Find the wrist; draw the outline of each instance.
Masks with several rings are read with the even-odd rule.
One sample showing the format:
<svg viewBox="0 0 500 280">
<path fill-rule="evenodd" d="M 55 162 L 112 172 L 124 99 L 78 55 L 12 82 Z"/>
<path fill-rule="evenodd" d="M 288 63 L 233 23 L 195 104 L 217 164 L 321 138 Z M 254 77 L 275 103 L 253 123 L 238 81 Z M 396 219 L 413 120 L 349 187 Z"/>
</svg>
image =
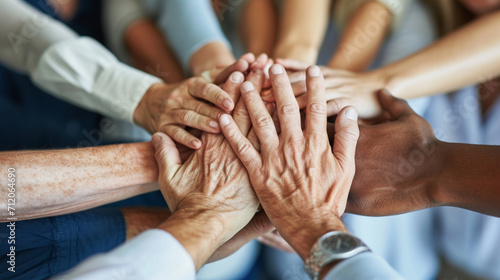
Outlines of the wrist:
<svg viewBox="0 0 500 280">
<path fill-rule="evenodd" d="M 166 84 L 162 83 L 154 83 L 149 87 L 145 93 L 134 111 L 133 117 L 134 123 L 142 127 L 151 133 L 156 131 L 155 123 L 153 121 L 152 115 L 158 114 L 161 112 L 156 112 L 148 107 L 152 104 L 151 100 L 153 100 L 155 96 L 162 94 L 167 86 Z"/>
<path fill-rule="evenodd" d="M 218 67 L 232 65 L 236 60 L 231 51 L 226 44 L 219 42 L 212 42 L 205 45 L 192 55 L 190 62 L 191 71 L 194 76 L 200 76 L 203 71 L 216 69 Z"/>
<path fill-rule="evenodd" d="M 284 44 L 277 46 L 274 55 L 275 58 L 288 59 L 296 60 L 302 62 L 311 64 L 315 64 L 317 59 L 318 53 L 318 47 L 311 44 L 299 44 L 293 43 L 295 44 Z"/>
<path fill-rule="evenodd" d="M 224 243 L 226 236 L 227 229 L 224 218 L 221 214 L 214 211 L 206 210 L 195 210 L 179 209 L 168 219 L 163 223 L 158 226 L 158 228 L 167 231 L 179 241 L 191 256 L 197 270 L 201 268 L 218 247 Z"/>
<path fill-rule="evenodd" d="M 332 214 L 328 215 L 323 215 L 324 218 L 320 219 L 310 219 L 305 221 L 305 223 L 294 224 L 294 228 L 287 232 L 291 233 L 287 236 L 290 244 L 304 261 L 309 257 L 313 245 L 317 242 L 320 237 L 329 232 L 336 231 L 347 231 L 343 223 L 340 218 Z"/>
</svg>

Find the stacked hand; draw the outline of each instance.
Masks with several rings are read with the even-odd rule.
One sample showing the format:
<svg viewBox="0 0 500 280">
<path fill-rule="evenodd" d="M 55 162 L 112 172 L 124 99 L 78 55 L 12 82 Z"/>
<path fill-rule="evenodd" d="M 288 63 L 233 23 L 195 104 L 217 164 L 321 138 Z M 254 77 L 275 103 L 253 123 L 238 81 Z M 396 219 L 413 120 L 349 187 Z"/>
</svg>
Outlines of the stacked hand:
<svg viewBox="0 0 500 280">
<path fill-rule="evenodd" d="M 383 79 L 371 73 L 356 73 L 348 71 L 328 68 L 322 66 L 321 69 L 325 77 L 325 90 L 326 98 L 328 102 L 327 111 L 328 116 L 332 116 L 337 114 L 339 110 L 347 106 L 353 106 L 357 108 L 360 118 L 367 119 L 371 119 L 379 116 L 382 111 L 376 96 L 377 92 L 386 87 Z M 307 105 L 307 94 L 305 80 L 305 71 L 308 65 L 297 61 L 280 59 L 276 61 L 281 64 L 291 73 L 290 78 L 295 95 L 301 109 Z M 273 101 L 268 97 L 263 99 L 267 101 Z"/>
<path fill-rule="evenodd" d="M 236 71 L 246 73 L 256 64 L 267 63 L 267 57 L 262 56 L 257 59 L 251 54 L 246 54 L 233 64 L 227 67 L 216 69 L 210 72 L 210 79 L 214 80 L 214 84 L 202 77 L 193 77 L 181 83 L 170 85 L 160 83 L 151 86 L 141 100 L 134 113 L 134 121 L 151 133 L 158 132 L 163 132 L 176 142 L 191 149 L 201 149 L 202 142 L 194 135 L 198 134 L 187 132 L 186 126 L 203 132 L 216 133 L 221 132 L 217 120 L 222 113 L 229 113 L 234 109 L 235 103 L 234 99 L 218 85 L 223 84 L 228 78 L 230 74 Z"/>
</svg>

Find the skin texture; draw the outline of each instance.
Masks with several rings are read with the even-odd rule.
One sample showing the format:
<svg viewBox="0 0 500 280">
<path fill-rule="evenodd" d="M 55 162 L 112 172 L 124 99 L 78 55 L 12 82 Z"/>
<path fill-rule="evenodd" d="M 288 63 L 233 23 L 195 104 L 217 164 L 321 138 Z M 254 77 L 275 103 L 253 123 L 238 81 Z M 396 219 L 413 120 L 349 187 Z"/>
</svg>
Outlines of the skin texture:
<svg viewBox="0 0 500 280">
<path fill-rule="evenodd" d="M 285 0 L 280 23 L 280 27 L 277 44 L 273 54 L 274 58 L 292 59 L 307 63 L 308 65 L 316 63 L 319 50 L 326 32 L 330 11 L 330 0 L 314 0 L 310 1 L 296 0 Z"/>
<path fill-rule="evenodd" d="M 153 159 L 153 150 L 150 143 L 136 143 L 87 148 L 45 151 L 27 151 L 5 152 L 0 153 L 0 161 L 1 169 L 4 174 L 0 179 L 2 185 L 7 186 L 8 182 L 7 170 L 12 167 L 16 169 L 15 173 L 16 193 L 15 209 L 16 217 L 20 220 L 31 219 L 66 214 L 81 211 L 121 200 L 159 189 L 156 183 L 158 174 L 157 166 Z M 6 187 L 0 194 L 0 206 L 7 210 L 8 196 L 9 191 Z M 8 212 L 4 212 L 0 218 L 3 223 L 8 216 Z"/>
<path fill-rule="evenodd" d="M 267 54 L 271 54 L 275 45 L 279 17 L 277 8 L 272 0 L 252 0 L 247 2 L 241 14 L 240 29 L 240 33 L 248 51 L 251 53 L 259 54 L 263 53 Z"/>
<path fill-rule="evenodd" d="M 180 144 L 192 149 L 199 149 L 201 146 L 201 141 L 184 128 L 189 127 L 206 132 L 215 133 L 220 132 L 217 121 L 218 117 L 224 112 L 229 112 L 233 110 L 234 106 L 234 101 L 226 92 L 216 85 L 201 77 L 195 77 L 176 84 L 166 84 L 158 83 L 151 86 L 144 95 L 134 112 L 134 119 L 135 123 L 141 126 L 151 133 L 159 131 L 164 133 Z M 250 69 L 250 64 L 255 62 L 255 57 L 250 54 L 246 54 L 237 61 L 227 67 L 222 67 L 215 69 L 210 72 L 211 79 L 217 84 L 225 82 L 233 71 L 241 71 L 246 73 Z M 213 106 L 203 101 L 207 101 L 218 107 Z"/>
<path fill-rule="evenodd" d="M 159 227 L 173 234 L 192 256 L 197 270 L 202 266 L 219 246 L 227 241 L 248 224 L 257 211 L 259 203 L 251 187 L 247 172 L 222 135 L 206 134 L 202 134 L 203 146 L 192 154 L 186 161 L 182 162 L 180 155 L 171 139 L 163 134 L 156 134 L 153 138 L 153 145 L 157 148 L 156 155 L 160 170 L 159 184 L 169 207 L 175 214 Z M 244 81 L 243 76 L 241 73 L 232 75 L 223 88 L 234 96 L 238 96 L 240 84 Z M 250 127 L 249 119 L 239 119 L 242 130 L 248 131 Z M 211 242 L 199 242 L 207 239 Z M 240 102 L 239 106 L 245 106 Z"/>
<path fill-rule="evenodd" d="M 207 81 L 203 78 L 198 77 L 189 79 L 184 82 L 175 85 L 155 84 L 148 90 L 139 104 L 134 114 L 134 121 L 150 132 L 162 131 L 181 144 L 193 149 L 198 149 L 201 145 L 201 141 L 187 132 L 184 128 L 186 126 L 192 127 L 207 132 L 216 133 L 220 131 L 216 121 L 217 117 L 224 111 L 230 112 L 234 107 L 234 102 L 227 93 L 217 86 Z M 216 108 L 205 103 L 201 100 L 207 100 L 220 108 Z"/>
<path fill-rule="evenodd" d="M 339 46 L 332 58 L 328 64 L 330 68 L 347 70 L 355 72 L 362 72 L 371 64 L 378 52 L 389 30 L 391 23 L 391 12 L 387 9 L 385 5 L 377 1 L 367 1 L 360 6 L 354 13 L 348 23 L 339 42 Z M 368 26 L 375 26 L 378 28 L 371 28 L 368 36 L 364 30 Z M 363 36 L 363 45 L 359 45 L 360 36 Z"/>
<path fill-rule="evenodd" d="M 500 163 L 500 147 L 449 143 L 441 142 L 436 139 L 430 126 L 425 120 L 413 112 L 405 101 L 392 97 L 387 93 L 380 92 L 379 97 L 386 119 L 379 124 L 370 126 L 360 125 L 360 139 L 359 139 L 356 152 L 356 172 L 349 196 L 347 212 L 365 215 L 393 215 L 436 206 L 454 206 L 494 216 L 500 216 L 498 204 L 500 193 L 498 186 L 500 176 L 496 168 Z M 330 131 L 330 138 L 336 134 Z"/>
<path fill-rule="evenodd" d="M 259 92 L 246 82 L 242 86 L 242 97 L 247 107 L 257 136 L 260 141 L 260 151 L 255 149 L 252 143 L 229 115 L 222 115 L 220 122 L 224 134 L 250 175 L 252 185 L 264 209 L 279 232 L 292 246 L 303 259 L 308 258 L 310 250 L 315 241 L 326 232 L 345 229 L 339 218 L 344 212 L 351 181 L 354 175 L 354 153 L 358 136 L 357 115 L 354 107 L 347 108 L 341 112 L 336 124 L 335 147 L 330 147 L 326 130 L 326 101 L 324 93 L 324 81 L 318 67 L 311 67 L 308 78 L 309 99 L 304 132 L 301 128 L 300 112 L 284 68 L 275 64 L 270 70 L 273 89 L 276 93 L 276 105 L 281 131 L 279 137 L 271 116 L 262 101 Z"/>
<path fill-rule="evenodd" d="M 176 58 L 161 32 L 153 21 L 148 19 L 143 19 L 135 22 L 128 27 L 124 34 L 124 42 L 134 62 L 134 66 L 139 69 L 161 78 L 165 83 L 173 83 L 180 82 L 185 79 L 182 68 Z"/>
<path fill-rule="evenodd" d="M 497 27 L 500 23 L 500 12 L 492 12 L 479 18 L 460 29 L 448 35 L 426 48 L 406 58 L 368 73 L 339 72 L 332 75 L 325 73 L 329 106 L 333 108 L 351 105 L 357 108 L 361 118 L 370 118 L 380 115 L 381 109 L 376 98 L 376 93 L 385 87 L 396 97 L 406 99 L 428 96 L 456 90 L 472 84 L 479 83 L 492 79 L 500 75 L 500 51 L 500 39 Z M 303 78 L 305 74 L 298 73 L 294 83 L 294 91 L 297 96 L 302 95 L 305 91 Z M 300 70 L 304 71 L 307 65 L 288 60 L 280 60 L 276 62 L 294 70 Z"/>
</svg>

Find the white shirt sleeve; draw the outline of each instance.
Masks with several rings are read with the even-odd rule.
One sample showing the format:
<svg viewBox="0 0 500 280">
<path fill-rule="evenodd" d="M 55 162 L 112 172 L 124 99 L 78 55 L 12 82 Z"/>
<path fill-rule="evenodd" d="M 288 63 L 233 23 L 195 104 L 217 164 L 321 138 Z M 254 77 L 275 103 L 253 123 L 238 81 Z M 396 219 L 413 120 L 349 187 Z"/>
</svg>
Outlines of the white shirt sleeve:
<svg viewBox="0 0 500 280">
<path fill-rule="evenodd" d="M 403 280 L 403 278 L 383 259 L 379 256 L 371 252 L 363 253 L 341 262 L 332 269 L 323 280 L 338 280 L 342 279 L 357 280 Z"/>
<path fill-rule="evenodd" d="M 117 119 L 133 122 L 133 113 L 145 92 L 153 83 L 162 82 L 158 78 L 134 69 L 118 61 L 109 51 L 96 41 L 90 38 L 80 37 L 63 24 L 39 12 L 24 2 L 17 0 L 0 0 L 0 62 L 16 71 L 28 74 L 36 85 L 57 97 L 80 107 Z"/>
<path fill-rule="evenodd" d="M 144 232 L 130 241 L 120 246 L 109 253 L 96 255 L 86 260 L 68 272 L 56 277 L 55 280 L 64 280 L 68 279 L 77 280 L 107 280 L 120 279 L 135 280 L 143 279 L 154 280 L 158 279 L 181 280 L 195 280 L 195 267 L 192 258 L 180 243 L 171 234 L 159 229 L 152 229 Z"/>
</svg>

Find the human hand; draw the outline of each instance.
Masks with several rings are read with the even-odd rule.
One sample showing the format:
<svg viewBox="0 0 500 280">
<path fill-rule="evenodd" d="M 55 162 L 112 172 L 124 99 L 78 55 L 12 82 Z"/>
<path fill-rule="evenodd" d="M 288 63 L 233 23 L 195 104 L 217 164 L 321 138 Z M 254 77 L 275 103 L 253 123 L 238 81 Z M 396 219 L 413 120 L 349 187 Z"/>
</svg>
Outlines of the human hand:
<svg viewBox="0 0 500 280">
<path fill-rule="evenodd" d="M 379 116 L 382 111 L 378 102 L 376 95 L 377 92 L 386 86 L 384 80 L 379 76 L 372 73 L 358 73 L 337 69 L 333 69 L 326 67 L 320 67 L 325 78 L 325 89 L 326 98 L 328 102 L 327 111 L 328 116 L 333 116 L 343 108 L 347 106 L 352 106 L 356 107 L 360 118 L 365 119 L 371 119 Z M 277 60 L 286 68 L 295 71 L 290 76 L 291 83 L 300 108 L 304 108 L 307 104 L 307 99 L 305 79 L 305 71 L 307 65 L 298 61 L 288 60 Z M 263 99 L 267 101 L 273 101 L 268 98 Z"/>
<path fill-rule="evenodd" d="M 377 125 L 361 125 L 359 139 L 356 152 L 356 172 L 351 189 L 347 206 L 347 212 L 373 216 L 398 214 L 435 206 L 432 197 L 433 191 L 433 185 L 428 183 L 437 175 L 438 166 L 444 163 L 439 160 L 437 146 L 440 142 L 435 138 L 432 128 L 425 120 L 412 111 L 405 101 L 394 98 L 385 92 L 381 91 L 378 96 L 387 121 Z"/>
<path fill-rule="evenodd" d="M 324 81 L 319 68 L 315 66 L 309 67 L 307 81 L 308 101 L 305 130 L 302 130 L 299 108 L 286 73 L 281 65 L 273 65 L 270 70 L 272 87 L 276 97 L 276 106 L 282 133 L 278 136 L 275 125 L 258 92 L 248 83 L 242 84 L 242 97 L 247 107 L 257 136 L 260 141 L 260 152 L 254 148 L 229 115 L 225 114 L 220 117 L 221 130 L 247 170 L 253 187 L 266 213 L 282 236 L 287 240 L 302 258 L 306 258 L 314 242 L 324 233 L 334 230 L 345 230 L 340 218 L 344 212 L 351 182 L 354 175 L 354 154 L 358 135 L 357 114 L 354 108 L 348 107 L 341 111 L 337 119 L 335 141 L 333 153 L 329 144 L 326 129 L 326 102 L 324 90 Z"/>
<path fill-rule="evenodd" d="M 140 102 L 134 113 L 134 121 L 151 133 L 157 132 L 162 132 L 166 134 L 175 141 L 192 149 L 199 149 L 201 146 L 201 141 L 186 131 L 185 126 L 190 127 L 211 133 L 219 133 L 220 129 L 217 122 L 218 116 L 225 112 L 231 112 L 234 107 L 234 102 L 228 94 L 219 87 L 206 81 L 205 79 L 199 77 L 197 78 L 191 78 L 185 81 L 175 85 L 155 84 L 150 87 Z M 205 100 L 217 106 L 217 108 L 204 102 Z"/>
<path fill-rule="evenodd" d="M 223 135 L 219 135 L 204 133 L 201 138 L 203 143 L 200 149 L 193 152 L 184 163 L 181 160 L 179 152 L 170 138 L 158 132 L 153 138 L 153 144 L 156 148 L 156 157 L 158 162 L 160 174 L 159 181 L 160 189 L 169 207 L 174 214 L 165 223 L 169 230 L 183 245 L 192 255 L 197 267 L 201 266 L 213 253 L 219 246 L 227 241 L 248 224 L 257 211 L 259 203 L 251 187 L 246 170 L 231 149 Z M 243 73 L 234 73 L 224 85 L 224 90 L 234 97 L 239 93 L 239 88 L 244 79 Z M 200 233 L 193 233 L 194 237 L 190 237 L 184 227 L 192 228 L 195 232 L 204 226 L 210 228 L 210 233 L 202 238 L 209 239 L 201 245 L 184 239 L 200 237 Z M 235 117 L 242 132 L 247 133 L 251 125 L 249 120 Z M 240 111 L 238 107 L 245 105 L 239 102 L 234 112 Z M 182 220 L 191 221 L 188 225 Z M 238 80 L 233 75 L 239 76 Z M 183 224 L 182 228 L 177 224 Z"/>
</svg>

